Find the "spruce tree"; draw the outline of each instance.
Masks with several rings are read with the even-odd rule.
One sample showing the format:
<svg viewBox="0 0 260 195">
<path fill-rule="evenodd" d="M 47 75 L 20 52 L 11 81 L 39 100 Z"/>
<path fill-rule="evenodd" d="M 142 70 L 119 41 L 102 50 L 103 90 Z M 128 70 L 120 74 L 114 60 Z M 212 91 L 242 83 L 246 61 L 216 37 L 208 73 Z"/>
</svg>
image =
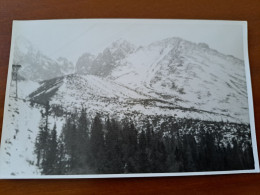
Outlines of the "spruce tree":
<svg viewBox="0 0 260 195">
<path fill-rule="evenodd" d="M 131 120 L 129 127 L 128 138 L 126 144 L 127 142 L 127 158 L 128 172 L 137 172 L 137 168 L 138 164 L 136 163 L 137 159 L 138 142 L 137 131 L 133 122 Z"/>
<path fill-rule="evenodd" d="M 77 165 L 77 150 L 76 152 L 77 146 L 77 139 L 76 141 L 77 135 L 77 130 L 75 122 L 76 122 L 76 114 L 70 114 L 72 115 L 68 115 L 65 123 L 62 130 L 62 135 L 64 139 L 64 144 L 66 152 L 68 156 L 67 161 L 68 169 L 72 174 Z"/>
<path fill-rule="evenodd" d="M 45 158 L 42 164 L 42 169 L 43 174 L 54 175 L 52 174 L 57 174 L 57 169 L 58 151 L 57 134 L 56 127 L 56 123 L 53 128 L 53 129 L 50 134 L 50 138 L 48 140 L 46 147 L 47 152 L 46 153 L 46 160 Z"/>
<path fill-rule="evenodd" d="M 123 169 L 122 149 L 121 145 L 120 132 L 119 126 L 115 120 L 113 118 L 110 123 L 110 121 L 109 117 L 106 121 L 106 127 L 107 131 L 106 136 L 106 153 L 105 168 L 107 173 L 122 173 Z"/>
<path fill-rule="evenodd" d="M 97 114 L 94 119 L 92 124 L 91 131 L 90 145 L 91 153 L 91 162 L 92 168 L 96 170 L 97 173 L 102 173 L 102 172 L 104 168 L 105 153 L 104 148 L 104 135 L 102 122 L 99 114 Z"/>
<path fill-rule="evenodd" d="M 39 132 L 36 138 L 35 147 L 35 152 L 37 156 L 37 166 L 41 168 L 42 168 L 42 163 L 46 161 L 47 151 L 48 151 L 49 127 L 48 116 L 49 118 L 50 109 L 49 102 L 47 102 L 47 104 L 45 106 L 45 112 L 41 112 L 42 117 L 40 121 L 39 128 Z"/>
<path fill-rule="evenodd" d="M 147 150 L 147 146 L 146 135 L 144 131 L 145 130 L 142 130 L 139 137 L 138 152 L 138 156 L 139 172 L 142 173 L 146 173 L 150 171 L 149 161 L 148 159 Z"/>
<path fill-rule="evenodd" d="M 58 152 L 57 157 L 57 164 L 56 171 L 58 175 L 67 174 L 68 174 L 68 164 L 67 153 L 64 142 L 64 136 L 61 134 L 58 140 L 57 145 L 57 149 L 58 147 L 57 152 Z"/>
<path fill-rule="evenodd" d="M 87 169 L 87 164 L 89 157 L 90 150 L 89 147 L 89 134 L 87 118 L 86 113 L 86 109 L 82 108 L 80 118 L 79 116 L 77 128 L 76 147 L 76 152 L 77 164 L 78 168 L 83 169 Z"/>
</svg>

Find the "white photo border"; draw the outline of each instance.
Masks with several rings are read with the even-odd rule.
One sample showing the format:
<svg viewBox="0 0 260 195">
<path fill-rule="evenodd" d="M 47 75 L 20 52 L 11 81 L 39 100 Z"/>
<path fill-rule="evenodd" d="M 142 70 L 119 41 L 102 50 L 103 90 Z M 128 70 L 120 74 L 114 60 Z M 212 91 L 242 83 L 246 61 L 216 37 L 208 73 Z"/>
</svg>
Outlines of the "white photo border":
<svg viewBox="0 0 260 195">
<path fill-rule="evenodd" d="M 254 112 L 252 90 L 250 70 L 249 62 L 248 47 L 248 42 L 247 21 L 236 21 L 214 20 L 188 20 L 160 19 L 64 19 L 60 19 L 58 20 L 17 20 L 13 21 L 11 47 L 9 61 L 8 74 L 6 88 L 5 101 L 3 119 L 2 134 L 0 152 L 0 158 L 3 151 L 4 141 L 10 131 L 6 128 L 6 124 L 8 124 L 7 115 L 8 109 L 10 88 L 11 76 L 11 70 L 13 58 L 14 50 L 14 37 L 18 30 L 16 24 L 21 22 L 42 21 L 63 21 L 80 20 L 93 23 L 102 21 L 103 20 L 116 23 L 124 22 L 149 24 L 158 23 L 193 24 L 216 24 L 237 25 L 241 25 L 243 29 L 243 46 L 245 71 L 247 87 L 248 101 L 249 114 L 251 134 L 252 146 L 253 150 L 254 162 L 255 169 L 245 170 L 219 171 L 192 172 L 161 173 L 146 173 L 124 174 L 97 174 L 75 175 L 37 175 L 19 176 L 5 175 L 1 174 L 1 168 L 0 171 L 0 179 L 69 179 L 92 178 L 121 178 L 144 177 L 158 177 L 181 176 L 191 176 L 214 175 L 230 174 L 253 173 L 259 173 L 259 163 L 257 147 L 256 134 L 255 127 Z"/>
</svg>

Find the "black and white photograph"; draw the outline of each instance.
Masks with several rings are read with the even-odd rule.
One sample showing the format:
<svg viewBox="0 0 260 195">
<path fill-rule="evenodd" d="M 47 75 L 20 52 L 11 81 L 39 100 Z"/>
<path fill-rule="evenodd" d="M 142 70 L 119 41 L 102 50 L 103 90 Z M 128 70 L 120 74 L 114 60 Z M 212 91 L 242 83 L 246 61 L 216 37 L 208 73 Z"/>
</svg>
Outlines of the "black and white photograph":
<svg viewBox="0 0 260 195">
<path fill-rule="evenodd" d="M 259 165 L 257 151 L 254 121 L 253 102 L 247 44 L 247 23 L 242 21 L 186 20 L 131 19 L 73 19 L 68 20 L 46 20 L 14 21 L 7 83 L 0 155 L 0 178 L 86 178 L 170 176 L 251 173 L 259 172 Z"/>
</svg>

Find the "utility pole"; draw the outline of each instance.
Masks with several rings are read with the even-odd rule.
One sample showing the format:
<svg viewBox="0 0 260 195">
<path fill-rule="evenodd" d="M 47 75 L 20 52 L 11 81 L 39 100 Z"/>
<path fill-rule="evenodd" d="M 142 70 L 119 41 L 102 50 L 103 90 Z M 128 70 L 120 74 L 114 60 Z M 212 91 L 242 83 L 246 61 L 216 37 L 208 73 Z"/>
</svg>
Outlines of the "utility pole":
<svg viewBox="0 0 260 195">
<path fill-rule="evenodd" d="M 15 80 L 16 84 L 16 98 L 18 98 L 18 71 L 21 67 L 21 65 L 14 65 L 13 63 L 12 68 L 12 80 Z"/>
</svg>

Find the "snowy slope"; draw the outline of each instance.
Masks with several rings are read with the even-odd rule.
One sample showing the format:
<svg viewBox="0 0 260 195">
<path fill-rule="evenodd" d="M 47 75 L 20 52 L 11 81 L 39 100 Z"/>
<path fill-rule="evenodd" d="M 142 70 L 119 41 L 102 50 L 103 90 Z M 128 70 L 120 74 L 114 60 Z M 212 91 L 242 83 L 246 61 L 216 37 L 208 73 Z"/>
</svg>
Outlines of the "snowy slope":
<svg viewBox="0 0 260 195">
<path fill-rule="evenodd" d="M 36 166 L 36 158 L 34 154 L 34 147 L 37 134 L 38 134 L 39 124 L 41 117 L 41 111 L 45 109 L 41 106 L 37 105 L 31 106 L 27 96 L 33 91 L 39 87 L 39 83 L 31 81 L 23 80 L 18 82 L 18 99 L 15 98 L 15 82 L 12 81 L 10 88 L 9 97 L 7 101 L 7 108 L 5 116 L 5 120 L 3 126 L 2 138 L 2 142 L 0 151 L 1 155 L 0 164 L 0 171 L 2 177 L 7 177 L 11 175 L 15 176 L 22 175 L 31 175 L 40 174 L 40 170 Z M 56 123 L 58 135 L 60 134 L 64 119 L 56 117 L 50 116 L 49 119 L 49 126 L 51 130 Z"/>
<path fill-rule="evenodd" d="M 238 121 L 238 118 L 229 117 L 226 115 L 199 109 L 186 107 L 182 107 L 175 103 L 164 99 L 159 96 L 132 89 L 128 87 L 108 79 L 92 75 L 81 75 L 76 74 L 62 77 L 43 82 L 41 86 L 35 91 L 29 95 L 31 101 L 37 102 L 45 104 L 47 100 L 51 102 L 49 104 L 62 105 L 64 110 L 71 111 L 85 107 L 89 115 L 93 117 L 96 113 L 100 113 L 103 115 L 115 116 L 121 118 L 127 115 L 134 117 L 163 115 L 193 118 L 208 120 L 213 120 L 222 121 L 220 120 Z"/>
<path fill-rule="evenodd" d="M 160 94 L 173 102 L 177 100 L 182 100 L 178 104 L 185 107 L 193 107 L 199 109 L 206 110 L 243 118 L 244 121 L 248 121 L 248 117 L 246 85 L 244 70 L 244 62 L 231 56 L 227 56 L 211 49 L 206 44 L 197 44 L 186 41 L 179 38 L 172 38 L 157 42 L 141 48 L 123 61 L 124 65 L 114 70 L 110 77 L 117 82 L 127 85 L 132 88 L 153 93 Z"/>
<path fill-rule="evenodd" d="M 20 80 L 19 82 L 18 80 L 17 86 L 18 92 L 17 90 L 18 96 L 18 97 L 22 99 L 26 99 L 28 95 L 37 89 L 40 85 L 38 82 L 36 82 L 29 80 Z M 11 97 L 15 97 L 16 95 L 16 83 L 13 79 L 11 82 L 11 84 L 9 94 Z"/>
<path fill-rule="evenodd" d="M 30 108 L 29 103 L 27 103 L 22 100 L 16 100 L 13 98 L 9 98 L 8 110 L 7 114 L 4 119 L 7 119 L 3 128 L 5 130 L 2 134 L 4 143 L 1 148 L 1 153 L 0 170 L 2 176 L 19 175 L 21 174 L 32 175 L 39 173 L 39 172 L 34 164 L 35 160 L 35 156 L 33 155 L 34 149 L 34 142 L 36 138 L 38 131 L 34 131 L 38 128 L 38 122 L 40 119 L 40 113 L 38 109 L 34 108 Z"/>
</svg>

